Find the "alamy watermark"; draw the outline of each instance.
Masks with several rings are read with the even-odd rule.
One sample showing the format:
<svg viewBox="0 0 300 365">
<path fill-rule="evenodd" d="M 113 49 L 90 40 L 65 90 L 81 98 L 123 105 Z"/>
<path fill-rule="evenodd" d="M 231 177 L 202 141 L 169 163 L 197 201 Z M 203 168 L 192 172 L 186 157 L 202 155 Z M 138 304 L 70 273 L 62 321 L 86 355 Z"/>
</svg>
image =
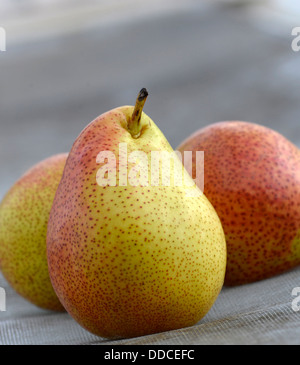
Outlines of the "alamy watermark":
<svg viewBox="0 0 300 365">
<path fill-rule="evenodd" d="M 295 297 L 292 301 L 291 306 L 292 306 L 292 310 L 296 312 L 300 311 L 300 287 L 294 287 L 291 293 L 292 296 Z"/>
<path fill-rule="evenodd" d="M 291 46 L 293 51 L 295 52 L 299 52 L 300 50 L 300 27 L 298 26 L 299 27 L 294 27 L 291 34 L 295 37 L 292 42 Z"/>
<path fill-rule="evenodd" d="M 6 293 L 4 288 L 0 287 L 0 312 L 6 311 Z"/>
<path fill-rule="evenodd" d="M 2 27 L 0 27 L 0 52 L 6 51 L 6 30 Z"/>
<path fill-rule="evenodd" d="M 97 155 L 96 163 L 102 165 L 97 172 L 96 179 L 98 185 L 103 187 L 106 186 L 140 186 L 144 187 L 151 186 L 183 186 L 187 197 L 194 197 L 202 195 L 204 187 L 204 151 L 196 151 L 194 157 L 196 178 L 192 179 L 192 165 L 193 151 L 184 151 L 182 163 L 182 154 L 178 151 L 152 151 L 149 153 L 139 150 L 132 151 L 128 153 L 127 143 L 119 143 L 119 147 L 117 157 L 114 152 L 108 150 L 102 151 Z"/>
</svg>

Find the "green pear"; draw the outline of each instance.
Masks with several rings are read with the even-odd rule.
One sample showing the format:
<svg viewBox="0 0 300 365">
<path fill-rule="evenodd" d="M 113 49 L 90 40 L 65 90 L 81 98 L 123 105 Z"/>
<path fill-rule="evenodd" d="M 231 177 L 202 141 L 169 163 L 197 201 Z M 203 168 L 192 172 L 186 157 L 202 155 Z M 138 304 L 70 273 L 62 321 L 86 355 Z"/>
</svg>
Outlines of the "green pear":
<svg viewBox="0 0 300 365">
<path fill-rule="evenodd" d="M 223 229 L 215 210 L 185 170 L 179 159 L 170 159 L 170 184 L 167 180 L 168 168 L 163 159 L 158 162 L 151 155 L 162 152 L 177 156 L 162 133 L 154 123 L 142 110 L 148 94 L 146 89 L 142 89 L 136 101 L 136 105 L 119 107 L 99 116 L 84 129 L 73 144 L 52 208 L 48 225 L 47 250 L 50 277 L 56 293 L 69 314 L 84 328 L 97 335 L 108 338 L 133 337 L 191 326 L 198 322 L 208 312 L 215 301 L 223 285 L 226 262 L 226 245 Z M 180 176 L 184 182 L 180 186 Z"/>
<path fill-rule="evenodd" d="M 40 308 L 60 311 L 64 310 L 52 287 L 49 275 L 47 262 L 46 247 L 47 226 L 50 212 L 56 190 L 59 184 L 68 154 L 59 154 L 46 159 L 40 162 L 27 171 L 8 191 L 0 205 L 0 269 L 9 284 L 23 297 Z"/>
<path fill-rule="evenodd" d="M 239 285 L 269 278 L 300 265 L 300 150 L 286 138 L 275 130 L 254 123 L 242 121 L 225 121 L 211 124 L 195 132 L 178 146 L 178 151 L 205 151 L 205 184 L 204 193 L 217 211 L 223 226 L 227 243 L 227 264 L 225 280 L 225 285 Z M 195 159 L 191 159 L 188 166 L 190 170 L 195 170 L 197 164 Z"/>
</svg>

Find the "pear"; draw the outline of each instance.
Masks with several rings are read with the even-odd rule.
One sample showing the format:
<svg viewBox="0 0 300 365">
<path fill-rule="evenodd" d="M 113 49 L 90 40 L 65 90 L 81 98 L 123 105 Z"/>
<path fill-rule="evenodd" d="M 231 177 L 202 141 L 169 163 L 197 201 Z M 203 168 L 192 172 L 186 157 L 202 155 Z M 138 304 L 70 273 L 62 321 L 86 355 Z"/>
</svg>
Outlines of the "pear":
<svg viewBox="0 0 300 365">
<path fill-rule="evenodd" d="M 249 122 L 239 121 L 224 121 L 211 124 L 197 131 L 183 141 L 178 148 L 179 151 L 204 151 L 205 159 L 205 176 L 204 193 L 216 210 L 221 220 L 225 233 L 227 245 L 227 264 L 225 280 L 225 285 L 238 285 L 254 282 L 278 275 L 299 265 L 300 261 L 300 153 L 299 149 L 280 133 L 264 126 Z M 187 163 L 187 168 L 192 170 L 196 168 L 195 158 Z"/>
<path fill-rule="evenodd" d="M 215 210 L 185 170 L 179 159 L 169 159 L 171 183 L 167 183 L 166 174 L 160 174 L 168 169 L 162 158 L 157 165 L 154 158 L 150 161 L 152 152 L 175 152 L 157 126 L 142 110 L 148 94 L 147 89 L 141 89 L 135 106 L 122 106 L 102 114 L 90 123 L 80 134 L 72 146 L 62 179 L 56 193 L 48 224 L 47 253 L 50 277 L 55 291 L 69 314 L 85 329 L 96 335 L 107 338 L 126 338 L 160 332 L 194 325 L 208 312 L 218 296 L 223 285 L 226 265 L 226 244 L 223 229 Z M 185 176 L 188 183 L 181 183 L 173 177 L 176 170 L 178 175 Z"/>
<path fill-rule="evenodd" d="M 27 171 L 11 188 L 4 197 L 0 205 L 0 269 L 7 281 L 18 294 L 33 304 L 44 309 L 59 311 L 65 311 L 54 291 L 49 276 L 46 252 L 46 241 L 48 220 L 55 193 L 60 181 L 68 154 L 58 154 L 41 161 Z"/>
</svg>

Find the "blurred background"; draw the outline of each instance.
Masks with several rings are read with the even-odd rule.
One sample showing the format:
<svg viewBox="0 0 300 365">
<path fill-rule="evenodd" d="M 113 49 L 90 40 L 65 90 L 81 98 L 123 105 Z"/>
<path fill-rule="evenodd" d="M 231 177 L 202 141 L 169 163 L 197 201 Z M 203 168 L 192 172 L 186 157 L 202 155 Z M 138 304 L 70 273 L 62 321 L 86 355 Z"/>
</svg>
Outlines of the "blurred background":
<svg viewBox="0 0 300 365">
<path fill-rule="evenodd" d="M 300 0 L 230 1 L 222 0 L 152 0 L 147 2 L 138 0 L 0 0 L 0 25 L 6 32 L 6 50 L 0 53 L 0 199 L 14 182 L 32 165 L 53 154 L 69 151 L 75 139 L 84 127 L 97 116 L 115 107 L 127 104 L 134 104 L 138 91 L 144 86 L 148 89 L 149 95 L 144 111 L 156 122 L 174 148 L 191 133 L 207 124 L 223 120 L 245 120 L 265 125 L 277 130 L 300 147 L 300 52 L 294 52 L 291 46 L 293 40 L 292 29 L 300 26 Z"/>
</svg>

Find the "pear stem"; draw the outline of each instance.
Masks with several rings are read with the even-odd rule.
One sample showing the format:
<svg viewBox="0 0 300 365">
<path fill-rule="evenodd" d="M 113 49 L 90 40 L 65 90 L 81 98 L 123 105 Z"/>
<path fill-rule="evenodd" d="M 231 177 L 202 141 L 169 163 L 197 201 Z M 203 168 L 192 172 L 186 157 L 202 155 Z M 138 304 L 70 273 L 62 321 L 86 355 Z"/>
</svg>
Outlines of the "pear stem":
<svg viewBox="0 0 300 365">
<path fill-rule="evenodd" d="M 140 123 L 144 105 L 148 96 L 148 91 L 144 88 L 142 89 L 141 89 L 136 100 L 136 102 L 132 116 L 128 123 L 128 129 L 131 134 L 133 138 L 138 138 L 140 135 L 141 129 L 141 125 Z"/>
</svg>

